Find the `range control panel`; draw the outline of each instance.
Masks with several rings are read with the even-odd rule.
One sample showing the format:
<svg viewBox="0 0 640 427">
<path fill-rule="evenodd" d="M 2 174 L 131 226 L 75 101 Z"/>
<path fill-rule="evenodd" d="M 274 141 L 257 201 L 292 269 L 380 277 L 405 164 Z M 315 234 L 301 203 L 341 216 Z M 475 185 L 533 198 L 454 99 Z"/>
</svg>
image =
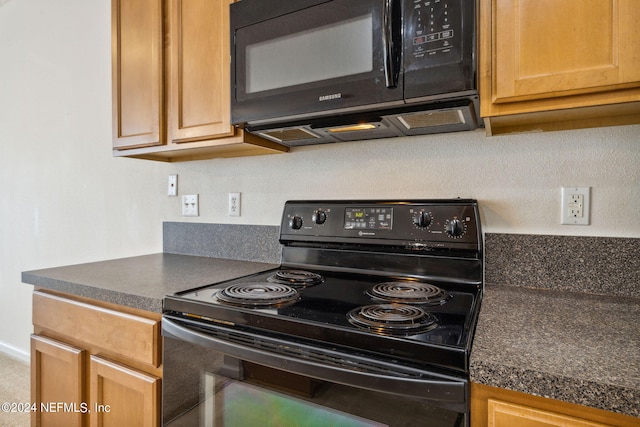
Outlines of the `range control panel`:
<svg viewBox="0 0 640 427">
<path fill-rule="evenodd" d="M 400 246 L 410 249 L 478 249 L 481 236 L 481 231 L 477 201 L 469 199 L 453 199 L 449 200 L 394 201 L 356 201 L 350 202 L 328 201 L 289 201 L 285 205 L 281 227 L 281 243 L 306 241 L 310 242 L 345 243 Z"/>
</svg>

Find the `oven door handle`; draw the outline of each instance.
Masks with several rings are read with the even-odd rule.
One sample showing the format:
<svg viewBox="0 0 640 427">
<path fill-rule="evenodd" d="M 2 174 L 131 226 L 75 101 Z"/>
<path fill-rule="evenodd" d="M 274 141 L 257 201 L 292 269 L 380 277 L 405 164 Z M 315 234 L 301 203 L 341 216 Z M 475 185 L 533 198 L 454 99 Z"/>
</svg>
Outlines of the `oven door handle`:
<svg viewBox="0 0 640 427">
<path fill-rule="evenodd" d="M 162 332 L 163 336 L 180 340 L 215 350 L 238 359 L 331 382 L 382 392 L 436 401 L 441 405 L 460 412 L 467 412 L 468 392 L 468 379 L 447 376 L 411 368 L 397 369 L 405 373 L 397 375 L 381 373 L 381 369 L 367 369 L 365 357 L 358 363 L 358 357 L 331 350 L 323 352 L 328 362 L 315 360 L 303 351 L 299 354 L 283 354 L 286 349 L 304 349 L 305 345 L 297 343 L 293 345 L 274 341 L 270 343 L 262 337 L 242 331 L 225 330 L 227 334 L 240 334 L 246 338 L 261 341 L 267 348 L 277 345 L 283 349 L 283 353 L 253 347 L 196 330 L 183 320 L 169 318 L 165 315 L 162 320 Z M 337 366 L 328 359 L 334 360 L 343 366 Z M 215 330 L 218 328 L 207 325 L 207 329 Z M 340 359 L 341 354 L 346 357 Z"/>
</svg>

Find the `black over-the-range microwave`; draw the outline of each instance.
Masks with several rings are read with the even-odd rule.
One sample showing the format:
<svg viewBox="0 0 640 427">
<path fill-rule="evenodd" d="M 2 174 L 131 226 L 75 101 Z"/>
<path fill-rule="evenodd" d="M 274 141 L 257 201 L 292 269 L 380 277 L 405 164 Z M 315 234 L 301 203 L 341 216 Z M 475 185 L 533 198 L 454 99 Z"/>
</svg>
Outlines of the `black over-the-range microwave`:
<svg viewBox="0 0 640 427">
<path fill-rule="evenodd" d="M 483 126 L 479 114 L 476 68 L 476 0 L 242 0 L 231 5 L 231 108 L 232 122 L 250 132 L 289 146 L 468 130 Z"/>
</svg>

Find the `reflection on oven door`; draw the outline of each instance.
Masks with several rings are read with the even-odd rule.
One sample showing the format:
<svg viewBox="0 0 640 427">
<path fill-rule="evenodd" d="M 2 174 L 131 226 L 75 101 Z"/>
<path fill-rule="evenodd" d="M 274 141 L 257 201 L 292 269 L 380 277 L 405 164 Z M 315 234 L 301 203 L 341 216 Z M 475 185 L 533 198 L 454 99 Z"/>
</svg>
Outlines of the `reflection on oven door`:
<svg viewBox="0 0 640 427">
<path fill-rule="evenodd" d="M 431 427 L 451 427 L 463 425 L 463 417 L 455 411 L 433 406 L 426 400 L 368 390 L 320 380 L 240 360 L 188 343 L 165 337 L 165 351 L 163 389 L 163 421 L 165 426 L 174 427 L 213 426 L 218 427 L 317 427 L 336 426 L 343 427 L 406 426 L 427 425 Z"/>
<path fill-rule="evenodd" d="M 211 387 L 209 394 L 205 400 L 173 422 L 169 426 L 257 426 L 335 426 L 374 427 L 387 425 L 336 410 L 283 393 L 258 386 L 235 381 L 228 381 L 222 389 L 213 392 L 213 386 L 216 382 L 216 375 L 204 373 L 203 378 L 205 387 Z"/>
</svg>

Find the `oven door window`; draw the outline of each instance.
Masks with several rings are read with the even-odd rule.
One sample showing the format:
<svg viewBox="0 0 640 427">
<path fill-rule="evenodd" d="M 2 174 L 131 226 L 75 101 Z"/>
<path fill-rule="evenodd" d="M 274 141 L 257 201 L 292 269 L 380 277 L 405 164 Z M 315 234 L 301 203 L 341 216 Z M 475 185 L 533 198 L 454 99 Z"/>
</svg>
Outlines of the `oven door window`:
<svg viewBox="0 0 640 427">
<path fill-rule="evenodd" d="M 236 381 L 225 381 L 223 386 L 218 388 L 212 387 L 220 379 L 214 374 L 204 373 L 202 379 L 208 392 L 205 400 L 180 418 L 180 424 L 195 426 L 199 425 L 212 426 L 298 426 L 302 425 L 317 426 L 382 426 L 387 425 L 381 423 L 316 403 L 317 397 L 301 395 L 299 390 L 292 390 L 267 388 L 264 384 Z M 349 396 L 333 396 L 344 401 L 349 401 Z"/>
<path fill-rule="evenodd" d="M 172 427 L 187 426 L 216 426 L 233 427 L 260 426 L 271 427 L 332 426 L 413 426 L 422 424 L 434 427 L 450 427 L 465 425 L 465 416 L 450 409 L 434 405 L 430 400 L 359 388 L 313 378 L 241 360 L 189 343 L 165 337 L 163 385 L 163 425 Z"/>
</svg>

